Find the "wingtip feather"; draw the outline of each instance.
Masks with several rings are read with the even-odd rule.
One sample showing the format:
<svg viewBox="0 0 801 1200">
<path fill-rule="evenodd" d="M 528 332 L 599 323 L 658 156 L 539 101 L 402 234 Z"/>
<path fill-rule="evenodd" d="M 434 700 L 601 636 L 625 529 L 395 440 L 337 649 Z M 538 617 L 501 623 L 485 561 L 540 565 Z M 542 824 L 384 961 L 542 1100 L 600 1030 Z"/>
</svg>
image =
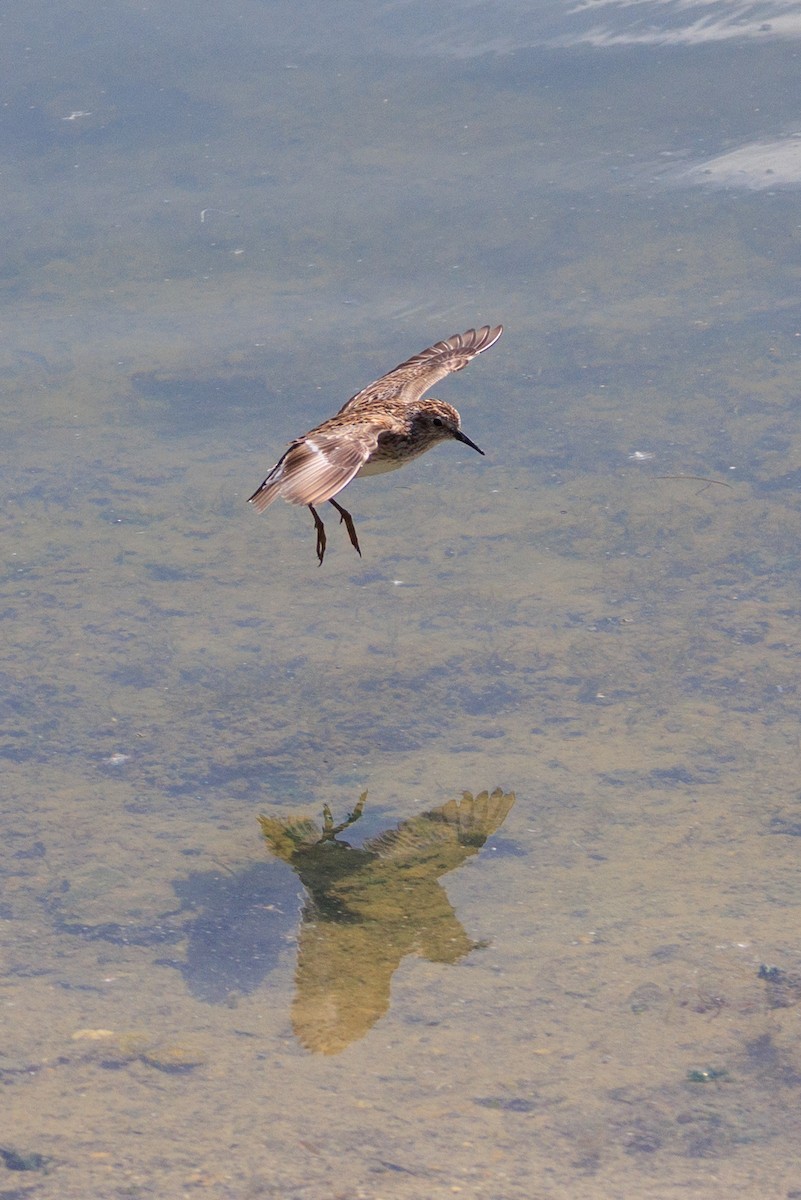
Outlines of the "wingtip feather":
<svg viewBox="0 0 801 1200">
<path fill-rule="evenodd" d="M 252 505 L 256 512 L 262 513 L 275 499 L 278 493 L 275 484 L 264 481 L 259 487 L 248 499 L 247 503 Z"/>
</svg>

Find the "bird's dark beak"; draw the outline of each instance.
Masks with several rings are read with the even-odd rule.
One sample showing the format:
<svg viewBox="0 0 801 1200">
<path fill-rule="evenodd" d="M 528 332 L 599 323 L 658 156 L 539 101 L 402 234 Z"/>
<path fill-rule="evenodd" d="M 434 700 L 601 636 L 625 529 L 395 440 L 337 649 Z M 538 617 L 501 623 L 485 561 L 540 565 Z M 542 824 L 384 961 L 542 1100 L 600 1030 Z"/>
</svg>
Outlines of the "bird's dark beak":
<svg viewBox="0 0 801 1200">
<path fill-rule="evenodd" d="M 455 439 L 470 447 L 483 456 L 484 452 L 468 437 L 460 430 L 456 430 L 453 435 Z"/>
</svg>

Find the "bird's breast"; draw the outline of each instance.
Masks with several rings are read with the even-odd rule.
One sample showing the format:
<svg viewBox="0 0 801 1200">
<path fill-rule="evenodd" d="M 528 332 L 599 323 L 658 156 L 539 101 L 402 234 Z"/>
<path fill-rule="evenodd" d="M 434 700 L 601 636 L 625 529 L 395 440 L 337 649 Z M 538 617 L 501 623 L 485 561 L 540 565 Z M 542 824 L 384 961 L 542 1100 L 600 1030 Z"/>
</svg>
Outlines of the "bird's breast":
<svg viewBox="0 0 801 1200">
<path fill-rule="evenodd" d="M 413 431 L 409 433 L 387 432 L 381 435 L 375 448 L 357 474 L 361 476 L 379 474 L 397 469 L 426 452 L 437 441 L 426 431 Z"/>
</svg>

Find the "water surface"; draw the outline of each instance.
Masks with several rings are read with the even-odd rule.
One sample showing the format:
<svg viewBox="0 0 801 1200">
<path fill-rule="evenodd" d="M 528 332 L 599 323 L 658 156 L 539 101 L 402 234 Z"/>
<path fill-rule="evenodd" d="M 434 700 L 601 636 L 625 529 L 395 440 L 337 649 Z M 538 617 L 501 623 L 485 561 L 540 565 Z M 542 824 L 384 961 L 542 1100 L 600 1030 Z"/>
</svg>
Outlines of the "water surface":
<svg viewBox="0 0 801 1200">
<path fill-rule="evenodd" d="M 739 28 L 719 6 L 497 5 L 444 6 L 430 28 L 419 5 L 344 5 L 336 28 L 321 28 L 314 8 L 279 4 L 88 10 L 34 5 L 2 19 L 12 61 L 3 83 L 4 218 L 2 344 L 4 476 L 2 629 L 3 885 L 6 1122 L 2 1187 L 41 1199 L 143 1195 L 553 1198 L 794 1195 L 801 1186 L 799 1147 L 798 751 L 800 251 L 796 159 L 798 53 L 793 6 L 742 5 Z M 259 518 L 244 503 L 286 444 L 386 369 L 443 336 L 502 320 L 500 343 L 438 389 L 488 456 L 443 446 L 404 471 L 347 489 L 365 558 L 331 520 L 327 561 L 318 570 L 310 514 L 282 504 Z M 342 822 L 367 790 L 363 817 L 340 834 L 357 857 L 415 830 L 392 870 L 413 872 L 430 906 L 387 968 L 374 920 L 406 933 L 405 888 L 376 869 L 335 896 L 265 843 L 257 818 Z M 331 935 L 315 961 L 338 983 L 360 953 L 388 1006 L 321 1053 L 297 1036 L 299 995 L 312 996 L 304 1019 L 330 1025 L 331 988 L 302 992 L 304 952 L 322 928 Z M 517 797 L 500 822 L 431 867 L 430 816 L 496 787 Z"/>
</svg>

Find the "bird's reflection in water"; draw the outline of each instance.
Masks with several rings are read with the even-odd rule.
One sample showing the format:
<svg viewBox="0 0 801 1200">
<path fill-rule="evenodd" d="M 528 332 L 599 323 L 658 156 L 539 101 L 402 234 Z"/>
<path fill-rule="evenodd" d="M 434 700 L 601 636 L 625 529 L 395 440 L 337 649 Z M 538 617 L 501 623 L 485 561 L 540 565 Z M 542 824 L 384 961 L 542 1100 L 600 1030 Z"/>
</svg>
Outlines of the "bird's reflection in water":
<svg viewBox="0 0 801 1200">
<path fill-rule="evenodd" d="M 405 956 L 415 952 L 434 962 L 454 963 L 481 944 L 469 939 L 438 880 L 477 852 L 502 824 L 514 803 L 515 795 L 498 789 L 475 796 L 469 793 L 412 818 L 354 848 L 338 836 L 361 816 L 367 793 L 346 820 L 336 827 L 326 806 L 322 830 L 312 819 L 261 816 L 259 820 L 270 850 L 294 869 L 308 894 L 302 914 L 292 1018 L 296 1037 L 310 1051 L 334 1055 L 365 1034 L 388 1009 L 392 974 Z"/>
</svg>

